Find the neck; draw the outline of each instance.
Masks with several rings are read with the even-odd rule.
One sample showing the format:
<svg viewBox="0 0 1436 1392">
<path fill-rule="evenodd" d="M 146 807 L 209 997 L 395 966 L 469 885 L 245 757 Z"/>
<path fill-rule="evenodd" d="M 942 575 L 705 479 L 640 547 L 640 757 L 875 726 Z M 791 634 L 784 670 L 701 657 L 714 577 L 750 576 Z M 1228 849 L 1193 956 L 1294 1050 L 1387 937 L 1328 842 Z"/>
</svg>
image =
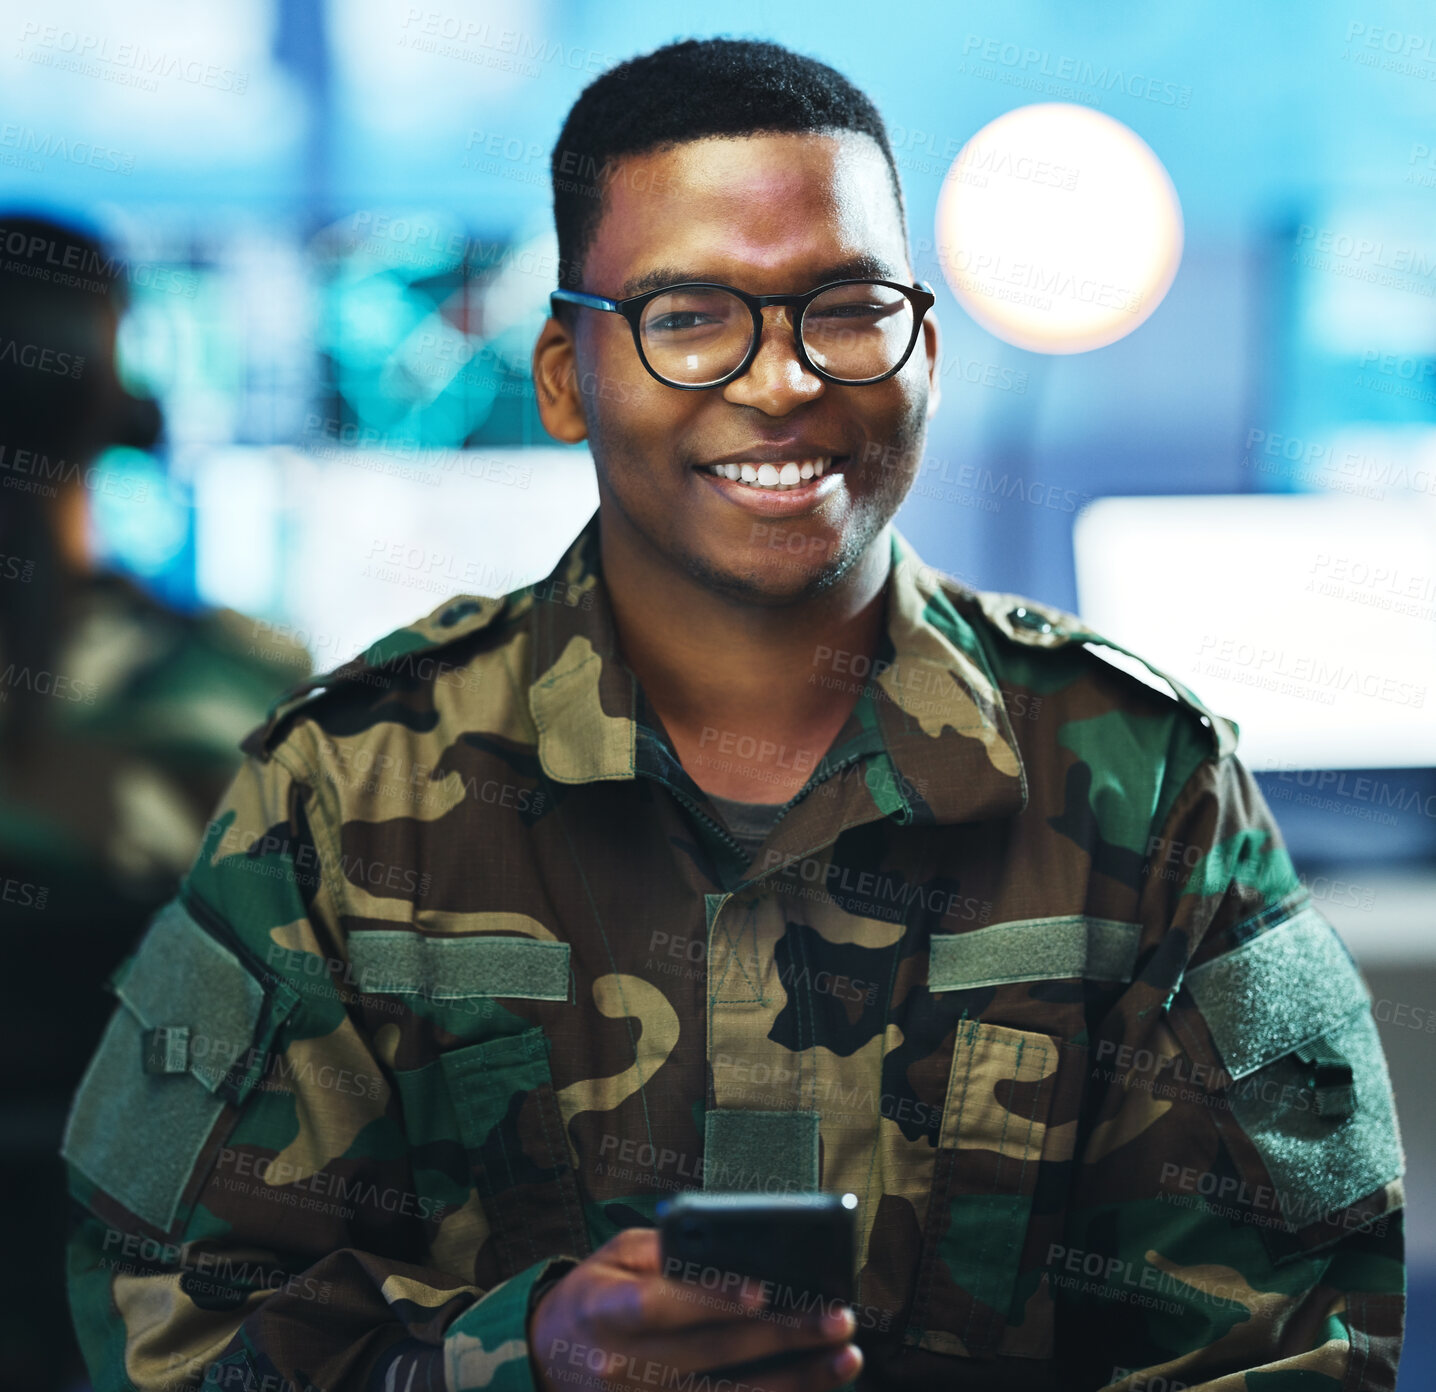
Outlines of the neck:
<svg viewBox="0 0 1436 1392">
<path fill-rule="evenodd" d="M 602 564 L 620 650 L 661 719 L 684 766 L 700 787 L 720 795 L 755 801 L 785 801 L 803 785 L 858 700 L 861 682 L 823 683 L 833 664 L 815 660 L 822 650 L 872 657 L 883 630 L 891 538 L 886 526 L 855 565 L 831 589 L 792 604 L 763 607 L 717 593 L 672 564 L 636 534 L 616 507 L 600 513 Z"/>
</svg>

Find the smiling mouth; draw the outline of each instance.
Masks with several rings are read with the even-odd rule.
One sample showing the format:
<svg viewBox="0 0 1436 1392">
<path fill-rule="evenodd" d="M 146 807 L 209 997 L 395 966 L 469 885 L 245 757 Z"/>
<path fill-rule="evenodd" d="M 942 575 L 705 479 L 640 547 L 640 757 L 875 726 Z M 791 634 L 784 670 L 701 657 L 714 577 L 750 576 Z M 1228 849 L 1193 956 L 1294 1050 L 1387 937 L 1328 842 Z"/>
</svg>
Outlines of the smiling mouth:
<svg viewBox="0 0 1436 1392">
<path fill-rule="evenodd" d="M 846 456 L 824 456 L 811 459 L 765 463 L 733 463 L 699 466 L 697 471 L 728 479 L 760 491 L 783 492 L 799 488 L 831 471 L 844 460 Z"/>
</svg>

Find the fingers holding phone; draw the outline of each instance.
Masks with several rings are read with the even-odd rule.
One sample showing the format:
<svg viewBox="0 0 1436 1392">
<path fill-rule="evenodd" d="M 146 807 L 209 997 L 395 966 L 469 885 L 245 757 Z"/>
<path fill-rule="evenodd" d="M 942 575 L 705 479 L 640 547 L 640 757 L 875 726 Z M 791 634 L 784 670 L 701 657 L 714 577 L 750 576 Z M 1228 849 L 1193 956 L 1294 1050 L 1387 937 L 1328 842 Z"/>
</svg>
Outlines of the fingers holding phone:
<svg viewBox="0 0 1436 1392">
<path fill-rule="evenodd" d="M 826 1392 L 854 1379 L 861 1366 L 861 1355 L 850 1340 L 856 1326 L 851 1311 L 831 1304 L 798 1314 L 769 1317 L 769 1293 L 758 1279 L 726 1280 L 720 1289 L 708 1289 L 666 1276 L 659 1232 L 635 1227 L 619 1233 L 550 1288 L 534 1309 L 530 1325 L 530 1352 L 537 1383 L 547 1392 L 566 1392 L 570 1389 L 636 1389 L 664 1385 L 672 1374 L 703 1373 L 740 1364 L 752 1364 L 752 1375 L 743 1379 L 756 1392 Z M 800 1360 L 764 1371 L 763 1364 L 777 1355 Z"/>
</svg>

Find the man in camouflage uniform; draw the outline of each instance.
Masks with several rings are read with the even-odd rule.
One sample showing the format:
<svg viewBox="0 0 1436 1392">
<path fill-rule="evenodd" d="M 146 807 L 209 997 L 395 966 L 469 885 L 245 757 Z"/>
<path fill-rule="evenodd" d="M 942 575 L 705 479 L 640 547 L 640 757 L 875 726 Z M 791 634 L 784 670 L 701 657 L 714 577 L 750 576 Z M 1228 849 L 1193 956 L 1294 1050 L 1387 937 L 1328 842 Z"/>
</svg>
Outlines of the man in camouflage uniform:
<svg viewBox="0 0 1436 1392">
<path fill-rule="evenodd" d="M 1228 722 L 1061 611 L 934 574 L 892 526 L 936 402 L 937 329 L 884 380 L 837 384 L 798 354 L 791 307 L 768 305 L 743 370 L 698 392 L 657 381 L 621 317 L 558 303 L 534 351 L 539 407 L 557 439 L 592 442 L 601 507 L 545 580 L 500 598 L 460 598 L 291 695 L 246 742 L 247 757 L 182 888 L 114 983 L 120 1004 L 74 1107 L 65 1144 L 78 1211 L 70 1258 L 72 1306 L 98 1388 L 293 1388 L 832 1387 L 909 1388 L 1332 1392 L 1393 1387 L 1403 1322 L 1402 1157 L 1384 1062 L 1359 972 L 1299 881 Z M 670 46 L 594 82 L 570 114 L 553 159 L 565 284 L 620 297 L 689 279 L 778 296 L 863 274 L 911 283 L 898 187 L 879 117 L 836 72 L 771 45 L 716 40 Z M 662 1198 L 693 1188 L 854 1193 L 859 1278 L 853 1309 L 826 1325 L 692 1301 L 661 1273 L 652 1224 Z M 704 465 L 823 457 L 836 478 L 753 500 Z M 803 1365 L 744 1383 L 701 1370 L 780 1347 L 813 1349 Z M 603 198 L 564 185 L 570 158 L 604 167 Z M 659 326 L 685 332 L 710 322 L 690 308 Z"/>
</svg>

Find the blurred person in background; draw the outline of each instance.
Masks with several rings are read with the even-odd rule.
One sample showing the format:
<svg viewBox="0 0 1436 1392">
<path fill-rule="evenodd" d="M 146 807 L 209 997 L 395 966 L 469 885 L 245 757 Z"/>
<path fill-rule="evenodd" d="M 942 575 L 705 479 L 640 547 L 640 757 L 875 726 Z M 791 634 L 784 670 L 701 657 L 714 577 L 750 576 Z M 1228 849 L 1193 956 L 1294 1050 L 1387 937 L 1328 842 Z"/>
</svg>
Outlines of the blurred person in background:
<svg viewBox="0 0 1436 1392">
<path fill-rule="evenodd" d="M 29 1255 L 0 1274 L 0 1386 L 33 1389 L 83 1374 L 66 1316 L 61 1255 L 66 1207 L 63 1168 L 54 1155 L 67 1104 L 112 1004 L 103 984 L 196 851 L 206 820 L 239 761 L 238 742 L 278 692 L 308 674 L 305 649 L 269 634 L 257 645 L 250 622 L 230 611 L 179 614 L 94 560 L 89 509 L 100 455 L 111 446 L 151 449 L 163 428 L 158 405 L 122 386 L 116 364 L 117 329 L 128 303 L 123 264 L 94 237 L 52 220 L 0 212 L 0 939 L 5 945 L 0 1041 L 6 1059 L 28 1058 L 24 1070 L 7 1078 L 0 1131 L 0 1192 L 5 1195 L 7 1248 Z"/>
</svg>

